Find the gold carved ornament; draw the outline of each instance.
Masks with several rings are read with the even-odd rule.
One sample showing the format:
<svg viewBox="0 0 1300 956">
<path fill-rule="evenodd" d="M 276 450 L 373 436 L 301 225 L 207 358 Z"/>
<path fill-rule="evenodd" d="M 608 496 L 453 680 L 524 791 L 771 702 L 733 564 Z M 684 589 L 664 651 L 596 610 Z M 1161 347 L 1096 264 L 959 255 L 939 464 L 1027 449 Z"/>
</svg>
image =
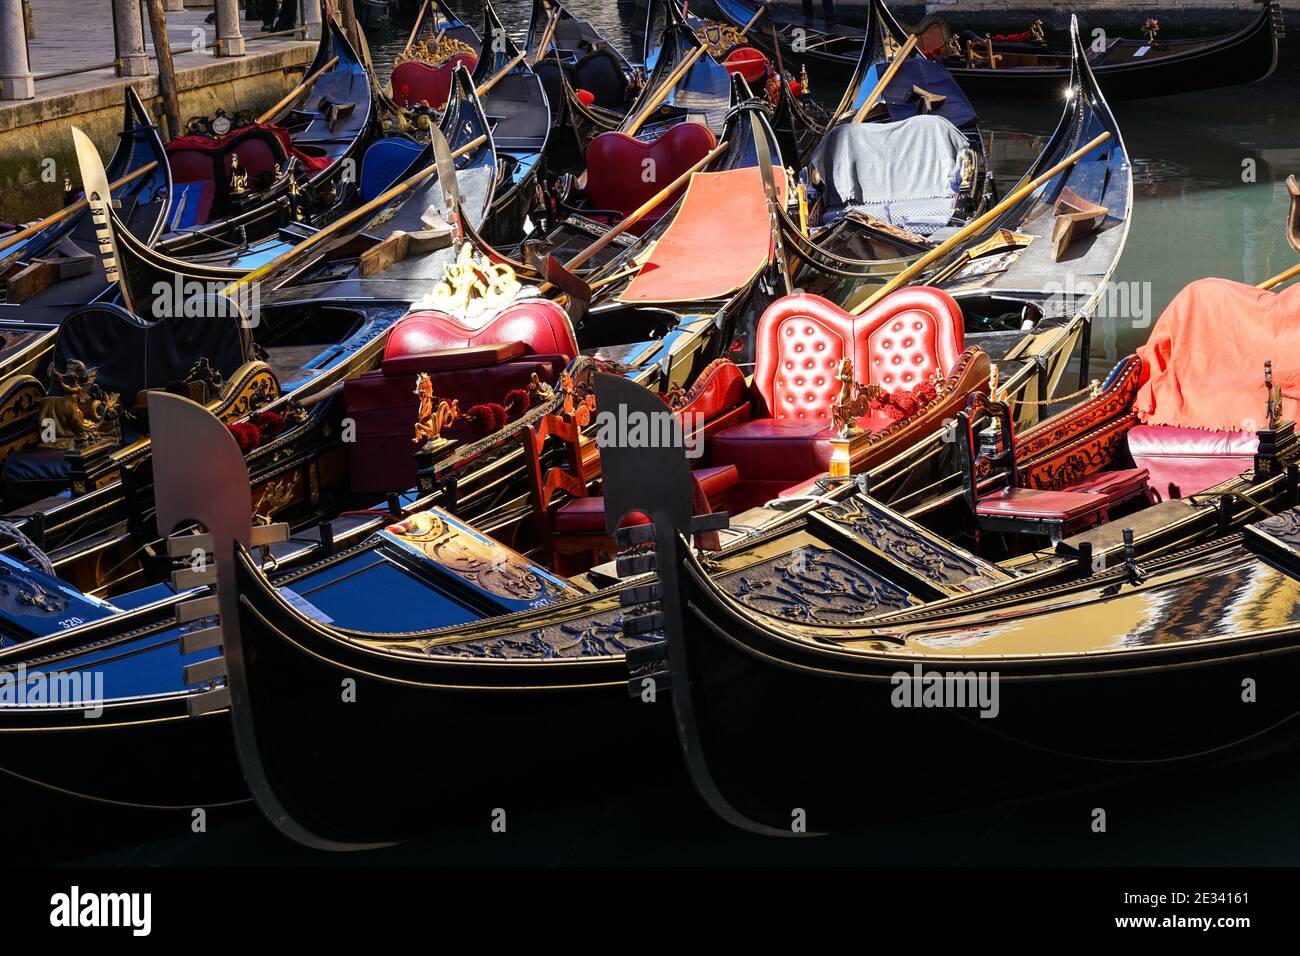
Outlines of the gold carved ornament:
<svg viewBox="0 0 1300 956">
<path fill-rule="evenodd" d="M 492 262 L 485 256 L 477 255 L 470 244 L 464 243 L 454 261 L 444 267 L 444 276 L 413 308 L 443 311 L 462 318 L 493 313 L 513 301 L 521 288 L 521 284 L 509 264 Z"/>
<path fill-rule="evenodd" d="M 424 442 L 424 451 L 430 451 L 448 444 L 448 440 L 442 436 L 442 432 L 453 424 L 460 415 L 458 398 L 448 401 L 435 399 L 429 373 L 422 372 L 417 375 L 415 394 L 419 401 L 413 443 Z"/>
</svg>

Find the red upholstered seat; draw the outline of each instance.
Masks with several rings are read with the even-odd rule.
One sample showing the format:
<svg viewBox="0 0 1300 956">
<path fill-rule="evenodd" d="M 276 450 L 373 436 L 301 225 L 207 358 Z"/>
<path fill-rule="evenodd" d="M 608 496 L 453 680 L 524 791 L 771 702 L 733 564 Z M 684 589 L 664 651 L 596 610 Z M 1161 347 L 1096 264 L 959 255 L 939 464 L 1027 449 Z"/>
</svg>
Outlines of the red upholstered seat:
<svg viewBox="0 0 1300 956">
<path fill-rule="evenodd" d="M 661 189 L 695 164 L 716 146 L 716 139 L 708 126 L 686 122 L 671 127 L 654 141 L 645 142 L 618 131 L 602 133 L 591 141 L 586 152 L 587 176 L 586 193 L 592 207 L 602 210 L 611 210 L 626 216 L 650 199 Z M 676 193 L 655 207 L 630 230 L 639 235 L 665 213 L 679 197 Z"/>
<path fill-rule="evenodd" d="M 415 482 L 413 432 L 418 404 L 414 394 L 417 373 L 428 372 L 435 397 L 458 400 L 462 414 L 479 403 L 502 403 L 511 390 L 526 389 L 534 373 L 545 383 L 554 383 L 563 369 L 577 355 L 577 345 L 567 315 L 558 305 L 546 300 L 524 300 L 507 307 L 476 329 L 442 312 L 415 312 L 403 318 L 391 330 L 380 369 L 347 381 L 344 387 L 345 404 L 357 427 L 357 440 L 349 446 L 351 482 L 354 491 L 381 492 L 410 488 Z M 451 438 L 469 439 L 475 435 L 464 417 L 446 433 Z"/>
<path fill-rule="evenodd" d="M 1065 491 L 1052 491 L 1017 487 L 1007 489 L 980 499 L 976 511 L 981 517 L 1030 518 L 1040 520 L 1059 520 L 1068 525 L 1075 527 L 1089 523 L 1089 519 L 1100 520 L 1107 500 L 1103 495 Z"/>
<path fill-rule="evenodd" d="M 282 165 L 288 158 L 274 150 L 271 144 L 274 140 L 270 136 L 264 137 L 253 133 L 236 144 L 231 152 L 238 157 L 241 166 L 252 178 L 264 173 L 273 174 L 277 165 Z M 232 171 L 231 155 L 229 152 L 224 158 L 225 170 L 228 177 Z"/>
<path fill-rule="evenodd" d="M 1142 493 L 1145 489 L 1149 478 L 1149 471 L 1145 468 L 1100 471 L 1070 484 L 1062 490 L 1073 492 L 1097 494 L 1105 496 L 1111 506 Z"/>
<path fill-rule="evenodd" d="M 393 328 L 386 343 L 383 361 L 384 368 L 400 374 L 408 370 L 409 358 L 431 352 L 503 342 L 522 342 L 528 354 L 558 354 L 572 360 L 578 353 L 578 345 L 566 312 L 556 303 L 543 299 L 528 299 L 508 305 L 488 321 L 477 327 L 468 325 L 446 313 L 431 311 L 413 312 L 404 317 Z"/>
<path fill-rule="evenodd" d="M 752 388 L 761 417 L 713 436 L 708 446 L 713 464 L 736 464 L 741 481 L 734 497 L 738 510 L 768 501 L 790 487 L 827 470 L 830 458 L 831 410 L 841 387 L 836 375 L 843 358 L 852 358 L 856 381 L 877 383 L 891 392 L 909 391 L 936 373 L 949 374 L 963 351 L 963 320 L 959 305 L 940 290 L 920 286 L 891 294 L 861 316 L 852 316 L 819 295 L 799 294 L 779 298 L 763 314 L 756 330 L 756 365 Z M 859 419 L 859 426 L 874 433 L 892 425 L 896 420 L 880 412 Z"/>
<path fill-rule="evenodd" d="M 394 67 L 391 76 L 391 88 L 394 101 L 400 106 L 406 107 L 423 102 L 435 109 L 440 109 L 447 103 L 450 93 L 453 74 L 456 66 L 463 63 L 468 71 L 472 72 L 477 63 L 475 55 L 460 53 L 435 67 L 416 61 L 406 61 Z"/>
<path fill-rule="evenodd" d="M 1252 468 L 1258 447 L 1258 435 L 1251 431 L 1217 431 L 1195 428 L 1159 425 L 1136 425 L 1127 434 L 1128 449 L 1135 463 L 1150 472 L 1149 486 L 1164 500 L 1196 494 Z"/>
<path fill-rule="evenodd" d="M 555 533 L 586 534 L 606 534 L 604 501 L 602 496 L 588 496 L 569 500 L 557 510 L 554 520 Z M 697 469 L 691 473 L 698 493 L 702 493 L 707 508 L 712 511 L 726 510 L 726 493 L 740 480 L 735 466 L 724 466 Z M 619 527 L 650 523 L 648 517 L 639 513 L 627 515 Z"/>
</svg>

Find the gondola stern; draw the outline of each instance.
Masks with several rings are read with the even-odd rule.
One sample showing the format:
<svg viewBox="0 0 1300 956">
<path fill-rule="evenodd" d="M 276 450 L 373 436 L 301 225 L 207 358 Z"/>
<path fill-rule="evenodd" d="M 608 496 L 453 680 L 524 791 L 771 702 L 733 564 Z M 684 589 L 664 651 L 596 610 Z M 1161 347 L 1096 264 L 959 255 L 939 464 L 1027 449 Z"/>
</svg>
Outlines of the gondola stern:
<svg viewBox="0 0 1300 956">
<path fill-rule="evenodd" d="M 656 571 L 657 581 L 649 585 L 645 603 L 625 611 L 625 625 L 640 616 L 661 616 L 675 724 L 688 773 L 700 796 L 720 818 L 742 830 L 768 836 L 802 836 L 817 835 L 772 827 L 745 815 L 732 804 L 714 778 L 708 759 L 707 732 L 702 726 L 696 701 L 697 687 L 692 662 L 683 579 L 697 562 L 683 530 L 703 527 L 712 516 L 693 516 L 690 472 L 680 420 L 670 415 L 670 440 L 651 447 L 633 447 L 628 443 L 598 439 L 605 487 L 605 528 L 619 544 L 653 549 L 620 556 L 620 565 Z M 600 422 L 656 421 L 665 414 L 662 399 L 623 376 L 599 373 L 594 374 L 599 434 L 617 434 L 620 429 L 600 429 Z M 638 513 L 647 516 L 651 524 L 620 528 L 625 518 Z M 637 677 L 638 682 L 656 681 L 658 675 Z"/>
</svg>

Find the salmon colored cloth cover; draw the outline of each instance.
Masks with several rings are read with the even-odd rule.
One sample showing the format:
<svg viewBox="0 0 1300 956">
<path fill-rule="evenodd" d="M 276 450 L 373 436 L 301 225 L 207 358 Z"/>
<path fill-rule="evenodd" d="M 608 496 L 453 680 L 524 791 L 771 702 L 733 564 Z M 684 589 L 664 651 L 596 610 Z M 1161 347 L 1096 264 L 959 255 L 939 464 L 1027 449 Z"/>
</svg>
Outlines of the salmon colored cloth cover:
<svg viewBox="0 0 1300 956">
<path fill-rule="evenodd" d="M 750 282 L 768 261 L 771 249 L 771 232 L 760 170 L 754 166 L 718 172 L 693 174 L 680 209 L 627 289 L 617 298 L 627 303 L 673 303 L 725 298 Z M 785 202 L 785 176 L 777 171 L 776 182 L 779 201 Z"/>
<path fill-rule="evenodd" d="M 1272 360 L 1275 384 L 1288 394 L 1300 395 L 1300 285 L 1275 293 L 1225 279 L 1213 278 L 1192 282 L 1175 297 L 1156 323 L 1148 342 L 1136 351 L 1144 363 L 1143 380 L 1134 404 L 1139 418 L 1144 424 L 1181 426 L 1219 431 L 1253 430 L 1267 426 L 1264 361 Z M 1283 397 L 1283 418 L 1300 420 L 1300 402 Z"/>
</svg>

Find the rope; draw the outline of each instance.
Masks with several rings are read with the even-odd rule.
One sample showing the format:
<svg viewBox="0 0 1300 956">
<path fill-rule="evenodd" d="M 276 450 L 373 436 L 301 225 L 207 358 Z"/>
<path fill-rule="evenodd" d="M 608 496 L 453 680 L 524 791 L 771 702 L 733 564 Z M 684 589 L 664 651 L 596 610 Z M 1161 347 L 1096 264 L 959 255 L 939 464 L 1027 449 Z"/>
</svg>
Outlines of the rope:
<svg viewBox="0 0 1300 956">
<path fill-rule="evenodd" d="M 1085 396 L 1094 397 L 1092 385 L 1063 396 L 1041 400 L 1028 400 L 1021 398 L 1007 398 L 1008 405 L 1027 405 L 1039 407 L 1070 402 Z"/>
<path fill-rule="evenodd" d="M 0 521 L 0 536 L 8 537 L 15 541 L 18 546 L 27 552 L 32 559 L 44 573 L 52 577 L 57 576 L 52 562 L 48 555 L 41 549 L 18 527 L 14 524 L 6 521 Z"/>
</svg>

